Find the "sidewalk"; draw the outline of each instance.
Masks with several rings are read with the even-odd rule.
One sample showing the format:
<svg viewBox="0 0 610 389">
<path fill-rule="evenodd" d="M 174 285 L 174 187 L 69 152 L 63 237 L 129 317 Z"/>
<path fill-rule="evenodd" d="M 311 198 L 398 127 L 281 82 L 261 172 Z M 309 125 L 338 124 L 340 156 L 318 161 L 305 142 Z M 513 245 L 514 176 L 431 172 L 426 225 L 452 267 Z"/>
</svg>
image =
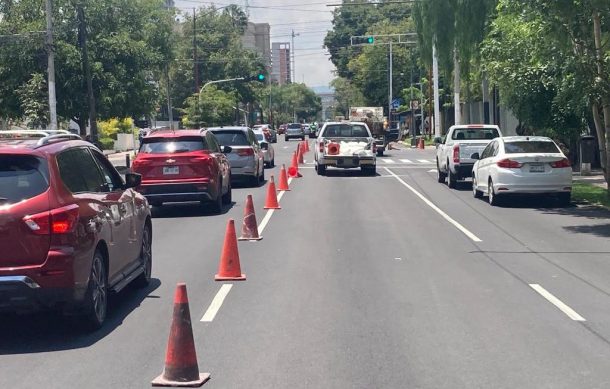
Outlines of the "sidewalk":
<svg viewBox="0 0 610 389">
<path fill-rule="evenodd" d="M 590 175 L 585 176 L 581 176 L 579 172 L 573 172 L 573 182 L 581 182 L 590 184 L 606 189 L 607 185 L 602 171 L 592 171 Z"/>
</svg>

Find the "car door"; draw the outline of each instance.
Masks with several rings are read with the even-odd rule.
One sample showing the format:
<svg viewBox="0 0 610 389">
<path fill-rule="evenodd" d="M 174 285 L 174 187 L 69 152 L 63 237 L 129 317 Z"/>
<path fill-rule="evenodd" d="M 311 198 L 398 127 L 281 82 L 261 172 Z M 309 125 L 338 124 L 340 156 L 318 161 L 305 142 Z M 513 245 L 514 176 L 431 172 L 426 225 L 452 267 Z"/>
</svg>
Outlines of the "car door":
<svg viewBox="0 0 610 389">
<path fill-rule="evenodd" d="M 494 149 L 497 147 L 497 141 L 491 141 L 486 147 L 481 154 L 476 175 L 477 179 L 477 185 L 479 189 L 487 188 L 487 183 L 489 178 L 489 174 L 490 162 L 494 159 L 492 158 Z"/>
<path fill-rule="evenodd" d="M 215 159 L 217 163 L 218 168 L 221 175 L 223 184 L 221 189 L 221 193 L 226 193 L 230 184 L 230 165 L 228 159 L 224 153 L 222 153 L 221 147 L 213 134 L 208 132 L 205 137 L 209 148 L 210 153 Z"/>
<path fill-rule="evenodd" d="M 260 175 L 264 169 L 264 156 L 261 148 L 256 137 L 251 129 L 248 129 L 248 139 L 250 143 L 254 150 L 254 153 L 256 157 L 257 161 L 256 160 L 257 171 Z"/>
</svg>

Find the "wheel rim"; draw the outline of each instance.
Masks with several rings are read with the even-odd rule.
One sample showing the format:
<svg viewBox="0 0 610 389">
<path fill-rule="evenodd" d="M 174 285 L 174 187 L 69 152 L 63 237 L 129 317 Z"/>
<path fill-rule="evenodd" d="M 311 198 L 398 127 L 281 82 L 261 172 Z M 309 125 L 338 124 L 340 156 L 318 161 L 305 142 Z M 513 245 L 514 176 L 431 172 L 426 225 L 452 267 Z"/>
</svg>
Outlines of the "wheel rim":
<svg viewBox="0 0 610 389">
<path fill-rule="evenodd" d="M 152 248 L 150 236 L 150 230 L 146 227 L 143 234 L 142 247 L 142 262 L 143 262 L 145 278 L 149 281 L 151 274 Z"/>
<path fill-rule="evenodd" d="M 96 317 L 100 323 L 105 318 L 106 310 L 106 301 L 107 297 L 106 292 L 105 281 L 104 268 L 99 258 L 96 258 L 92 271 L 92 277 L 93 289 L 92 294 L 93 306 Z"/>
</svg>

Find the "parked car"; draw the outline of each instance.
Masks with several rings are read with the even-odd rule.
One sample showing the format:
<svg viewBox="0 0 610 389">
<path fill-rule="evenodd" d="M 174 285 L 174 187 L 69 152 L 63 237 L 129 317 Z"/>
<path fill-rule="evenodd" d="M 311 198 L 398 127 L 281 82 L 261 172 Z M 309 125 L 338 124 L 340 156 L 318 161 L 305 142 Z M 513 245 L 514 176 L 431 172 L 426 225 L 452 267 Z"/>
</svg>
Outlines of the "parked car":
<svg viewBox="0 0 610 389">
<path fill-rule="evenodd" d="M 261 131 L 254 131 L 257 140 L 262 150 L 264 158 L 264 165 L 267 167 L 274 167 L 275 165 L 274 153 L 274 149 L 272 145 L 268 142 L 263 132 Z"/>
<path fill-rule="evenodd" d="M 227 155 L 231 168 L 231 175 L 234 180 L 247 180 L 251 185 L 256 186 L 264 182 L 264 157 L 263 152 L 252 130 L 247 127 L 215 127 L 209 129 L 216 137 L 221 145 L 231 147 L 231 151 Z"/>
<path fill-rule="evenodd" d="M 224 153 L 231 152 L 230 148 L 220 146 L 212 132 L 196 130 L 161 130 L 153 132 L 144 138 L 132 166 L 133 171 L 142 175 L 142 182 L 138 189 L 149 201 L 154 206 L 162 206 L 164 202 L 177 202 L 198 201 L 205 206 L 210 205 L 215 213 L 221 213 L 224 205 L 232 202 L 231 174 L 229 160 Z"/>
<path fill-rule="evenodd" d="M 276 131 L 272 129 L 271 125 L 267 124 L 260 124 L 254 126 L 253 129 L 255 132 L 259 130 L 263 132 L 266 140 L 271 143 L 277 143 L 277 135 Z"/>
<path fill-rule="evenodd" d="M 478 198 L 487 195 L 491 205 L 498 205 L 501 199 L 514 194 L 554 194 L 562 205 L 568 205 L 571 199 L 572 179 L 572 171 L 570 162 L 552 140 L 546 137 L 522 136 L 495 138 L 481 153 L 474 153 L 471 158 L 477 160 L 473 168 L 472 176 L 473 180 L 473 195 Z"/>
<path fill-rule="evenodd" d="M 13 138 L 4 133 L 0 140 L 0 257 L 0 311 L 25 311 L 45 309 L 56 309 L 72 315 L 76 314 L 92 329 L 100 328 L 106 320 L 108 293 L 120 291 L 133 280 L 137 286 L 146 286 L 150 282 L 152 263 L 152 227 L 150 210 L 146 199 L 133 189 L 141 183 L 140 174 L 128 173 L 123 179 L 99 149 L 74 134 L 59 134 L 42 137 L 26 137 Z"/>
<path fill-rule="evenodd" d="M 287 127 L 286 131 L 284 135 L 285 137 L 285 141 L 289 141 L 292 138 L 297 138 L 303 140 L 305 140 L 305 133 L 303 128 L 301 124 L 299 123 L 292 123 L 287 126 Z"/>
</svg>

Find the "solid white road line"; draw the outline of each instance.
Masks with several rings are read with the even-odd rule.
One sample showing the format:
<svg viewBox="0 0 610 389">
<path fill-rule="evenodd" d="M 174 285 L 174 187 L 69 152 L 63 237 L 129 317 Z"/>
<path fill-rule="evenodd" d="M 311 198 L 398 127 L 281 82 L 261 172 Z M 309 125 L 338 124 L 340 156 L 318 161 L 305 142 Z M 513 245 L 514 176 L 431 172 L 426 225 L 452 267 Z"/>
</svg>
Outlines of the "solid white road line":
<svg viewBox="0 0 610 389">
<path fill-rule="evenodd" d="M 418 159 L 419 162 L 424 163 L 432 163 L 431 161 L 423 159 Z"/>
<path fill-rule="evenodd" d="M 411 160 L 407 159 L 400 159 L 401 162 L 406 163 L 413 163 Z"/>
<path fill-rule="evenodd" d="M 267 211 L 267 212 L 260 224 L 259 223 L 258 229 L 259 235 L 262 235 L 262 233 L 265 228 L 269 222 L 275 210 L 271 209 Z M 281 199 L 284 195 L 286 193 L 285 191 L 281 191 L 277 197 L 279 203 Z M 288 179 L 288 186 L 289 184 L 289 187 L 293 180 L 292 176 L 291 178 Z"/>
<path fill-rule="evenodd" d="M 560 300 L 541 286 L 538 284 L 528 284 L 532 288 L 547 300 L 554 305 L 564 313 L 570 318 L 575 321 L 587 321 L 571 308 L 565 304 Z"/>
<path fill-rule="evenodd" d="M 463 233 L 474 242 L 481 242 L 483 241 L 463 226 L 458 222 L 452 218 L 439 208 L 433 203 L 407 183 L 403 180 L 397 175 L 389 169 L 385 168 L 388 172 L 391 175 L 411 191 L 429 206 L 446 220 L 453 225 Z"/>
<path fill-rule="evenodd" d="M 203 322 L 212 322 L 223 303 L 226 297 L 234 284 L 223 284 L 217 293 L 207 310 L 203 316 L 200 321 Z"/>
</svg>

